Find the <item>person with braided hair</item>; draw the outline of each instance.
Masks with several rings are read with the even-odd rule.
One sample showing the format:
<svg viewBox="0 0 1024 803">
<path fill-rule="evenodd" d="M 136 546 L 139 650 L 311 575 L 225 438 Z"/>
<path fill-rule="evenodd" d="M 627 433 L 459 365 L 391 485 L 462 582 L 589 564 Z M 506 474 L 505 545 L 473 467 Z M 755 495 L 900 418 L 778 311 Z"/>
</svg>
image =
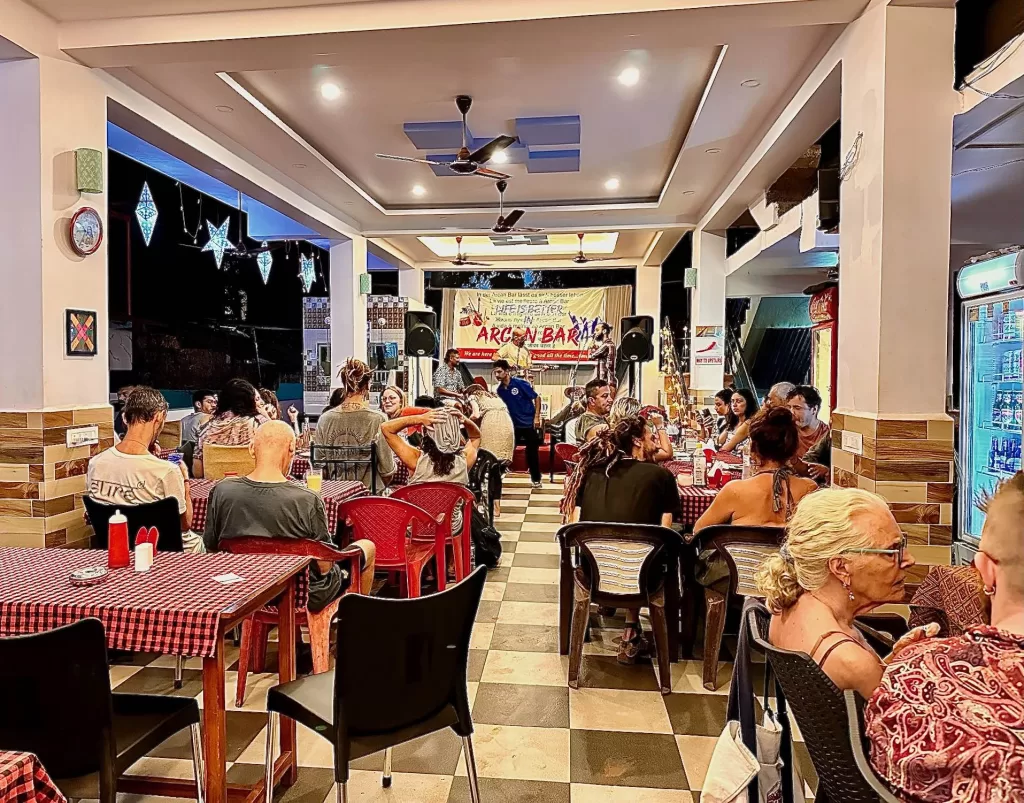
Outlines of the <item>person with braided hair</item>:
<svg viewBox="0 0 1024 803">
<path fill-rule="evenodd" d="M 580 448 L 577 466 L 568 482 L 561 509 L 571 522 L 586 521 L 644 524 L 671 526 L 673 519 L 680 514 L 680 500 L 673 476 L 667 469 L 652 462 L 658 448 L 652 429 L 642 417 L 624 417 L 609 428 L 602 431 Z M 619 663 L 633 664 L 646 647 L 637 610 L 628 610 L 618 653 Z"/>
<path fill-rule="evenodd" d="M 370 409 L 368 404 L 369 390 L 372 373 L 368 365 L 360 360 L 350 357 L 341 367 L 338 373 L 344 392 L 343 400 L 338 406 L 330 409 L 320 417 L 314 437 L 314 443 L 319 446 L 369 447 L 372 443 L 377 443 L 377 473 L 387 485 L 396 472 L 395 457 L 391 449 L 381 438 L 381 425 L 388 419 L 383 413 Z M 346 473 L 345 479 L 357 479 L 369 488 L 371 479 L 370 466 L 357 467 L 357 476 L 353 477 L 351 469 Z M 333 479 L 325 471 L 325 478 Z"/>
</svg>

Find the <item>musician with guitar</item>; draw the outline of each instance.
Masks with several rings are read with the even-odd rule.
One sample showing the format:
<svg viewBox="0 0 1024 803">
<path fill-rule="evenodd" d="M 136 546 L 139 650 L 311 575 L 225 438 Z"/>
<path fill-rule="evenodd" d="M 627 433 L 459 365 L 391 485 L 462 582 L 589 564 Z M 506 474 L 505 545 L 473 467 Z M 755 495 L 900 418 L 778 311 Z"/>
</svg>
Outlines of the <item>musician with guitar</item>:
<svg viewBox="0 0 1024 803">
<path fill-rule="evenodd" d="M 507 362 L 517 375 L 521 375 L 532 368 L 533 363 L 530 351 L 526 345 L 527 331 L 522 328 L 515 328 L 512 334 L 511 342 L 504 344 L 495 351 L 491 357 L 492 363 L 501 360 Z"/>
</svg>

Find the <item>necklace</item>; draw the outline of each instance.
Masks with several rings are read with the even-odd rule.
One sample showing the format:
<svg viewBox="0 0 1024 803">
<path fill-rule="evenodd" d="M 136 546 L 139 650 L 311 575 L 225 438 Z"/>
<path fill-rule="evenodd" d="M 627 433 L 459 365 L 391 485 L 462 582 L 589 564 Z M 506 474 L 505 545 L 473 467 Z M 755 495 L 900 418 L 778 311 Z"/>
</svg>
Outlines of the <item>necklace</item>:
<svg viewBox="0 0 1024 803">
<path fill-rule="evenodd" d="M 137 439 L 124 437 L 121 442 L 123 444 L 133 443 L 138 445 L 142 447 L 145 453 L 149 453 L 149 446 L 143 442 Z"/>
</svg>

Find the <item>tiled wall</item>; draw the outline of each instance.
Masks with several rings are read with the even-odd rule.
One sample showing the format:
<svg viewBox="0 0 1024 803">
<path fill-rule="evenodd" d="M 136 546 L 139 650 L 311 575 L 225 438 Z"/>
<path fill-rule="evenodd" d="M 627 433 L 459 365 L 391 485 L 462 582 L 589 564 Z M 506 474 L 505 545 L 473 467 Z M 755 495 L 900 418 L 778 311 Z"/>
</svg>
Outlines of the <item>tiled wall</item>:
<svg viewBox="0 0 1024 803">
<path fill-rule="evenodd" d="M 951 563 L 952 518 L 954 491 L 954 428 L 951 420 L 902 420 L 870 418 L 847 413 L 834 413 L 832 417 L 833 437 L 833 484 L 842 487 L 858 487 L 875 492 L 887 500 L 897 521 L 908 536 L 911 551 L 918 563 L 910 572 L 918 580 L 926 574 L 928 565 Z M 842 449 L 842 434 L 844 430 L 863 435 L 863 455 L 856 455 Z"/>
<path fill-rule="evenodd" d="M 88 546 L 93 530 L 85 523 L 82 498 L 86 491 L 86 471 L 89 458 L 112 445 L 114 441 L 112 409 L 109 405 L 71 410 L 39 412 L 0 412 L 0 546 Z M 99 425 L 99 445 L 66 448 L 66 432 L 70 426 Z"/>
</svg>

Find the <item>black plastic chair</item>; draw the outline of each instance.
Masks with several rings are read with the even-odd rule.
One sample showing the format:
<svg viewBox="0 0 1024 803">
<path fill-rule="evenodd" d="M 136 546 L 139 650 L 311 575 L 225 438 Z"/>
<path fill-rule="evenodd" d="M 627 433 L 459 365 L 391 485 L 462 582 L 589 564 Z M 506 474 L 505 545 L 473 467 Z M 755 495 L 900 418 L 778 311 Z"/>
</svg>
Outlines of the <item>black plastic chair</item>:
<svg viewBox="0 0 1024 803">
<path fill-rule="evenodd" d="M 855 691 L 847 690 L 844 694 L 848 718 L 850 743 L 854 758 L 863 779 L 868 784 L 883 803 L 901 803 L 881 777 L 877 773 L 871 764 L 866 751 L 862 725 L 865 702 Z"/>
<path fill-rule="evenodd" d="M 53 630 L 0 639 L 0 748 L 36 753 L 59 789 L 70 799 L 97 799 L 104 803 L 115 803 L 117 779 L 132 765 L 179 731 L 190 727 L 198 801 L 203 801 L 203 766 L 199 708 L 195 699 L 173 696 L 111 693 L 104 627 L 98 619 L 88 618 Z"/>
<path fill-rule="evenodd" d="M 158 550 L 168 552 L 182 552 L 184 548 L 182 538 L 181 523 L 177 498 L 170 497 L 154 502 L 136 505 L 100 503 L 87 495 L 83 497 L 83 503 L 95 532 L 95 546 L 106 550 L 108 543 L 108 521 L 118 509 L 128 519 L 129 547 L 134 549 L 136 535 L 141 527 L 156 527 L 159 534 Z"/>
<path fill-rule="evenodd" d="M 757 645 L 766 655 L 796 719 L 819 780 L 815 803 L 876 803 L 885 801 L 862 776 L 851 747 L 846 702 L 843 694 L 812 658 L 807 653 L 776 648 L 768 641 L 770 617 L 765 610 L 750 610 L 748 625 Z"/>
<path fill-rule="evenodd" d="M 703 669 L 703 686 L 713 692 L 717 685 L 718 663 L 728 607 L 741 607 L 744 598 L 748 596 L 760 597 L 754 582 L 754 574 L 765 558 L 778 551 L 785 536 L 784 527 L 762 526 L 714 525 L 697 532 L 696 538 L 702 548 L 714 549 L 729 571 L 729 587 L 727 595 L 711 587 L 704 587 L 705 611 L 706 618 Z"/>
<path fill-rule="evenodd" d="M 657 651 L 660 688 L 663 694 L 671 693 L 670 651 L 665 596 L 665 573 L 664 552 L 681 537 L 672 529 L 654 525 L 591 522 L 579 522 L 562 526 L 557 533 L 562 565 L 571 560 L 569 553 L 575 546 L 579 554 L 579 564 L 572 575 L 573 606 L 569 642 L 568 686 L 577 689 L 584 640 L 592 603 L 602 607 L 631 609 L 648 606 Z M 568 595 L 561 588 L 560 601 L 564 604 Z"/>
<path fill-rule="evenodd" d="M 349 761 L 384 750 L 383 787 L 391 786 L 391 751 L 394 746 L 449 727 L 463 739 L 472 803 L 480 803 L 472 738 L 473 727 L 467 689 L 467 669 L 470 638 L 487 571 L 481 566 L 463 581 L 437 594 L 406 600 L 394 600 L 351 594 L 340 599 L 337 617 L 337 663 L 333 670 L 276 686 L 269 691 L 267 701 L 268 719 L 266 769 L 267 803 L 272 800 L 273 751 L 281 715 L 291 718 L 329 740 L 334 746 L 337 801 L 348 803 Z"/>
<path fill-rule="evenodd" d="M 499 497 L 502 477 L 508 468 L 509 462 L 498 458 L 492 453 L 484 449 L 480 449 L 477 454 L 477 458 L 469 473 L 469 480 L 467 487 L 474 493 L 478 504 L 487 510 L 488 522 L 492 527 L 494 523 L 494 502 Z"/>
<path fill-rule="evenodd" d="M 377 494 L 378 471 L 378 446 L 375 441 L 366 446 L 354 445 L 322 445 L 314 443 L 310 445 L 310 465 L 314 468 L 322 468 L 324 475 L 324 479 L 357 481 L 366 484 L 367 473 L 371 482 L 368 487 L 372 494 Z"/>
</svg>

